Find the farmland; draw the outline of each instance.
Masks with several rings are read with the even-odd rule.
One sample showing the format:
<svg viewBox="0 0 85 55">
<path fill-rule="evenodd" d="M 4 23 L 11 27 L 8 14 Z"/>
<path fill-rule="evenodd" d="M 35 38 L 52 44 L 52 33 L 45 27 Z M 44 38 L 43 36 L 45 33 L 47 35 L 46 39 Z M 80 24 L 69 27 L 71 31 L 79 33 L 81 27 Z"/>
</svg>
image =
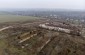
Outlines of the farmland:
<svg viewBox="0 0 85 55">
<path fill-rule="evenodd" d="M 6 15 L 2 14 L 1 16 L 0 14 L 0 23 L 7 22 L 18 22 L 19 21 L 20 22 L 32 20 L 38 19 L 40 19 L 36 17 L 26 16 L 14 15 L 8 15 L 10 14 Z"/>
<path fill-rule="evenodd" d="M 67 16 L 64 16 L 61 18 L 62 15 L 57 17 L 56 15 L 51 15 L 50 17 L 50 14 L 43 13 L 42 15 L 39 15 L 43 12 L 37 13 L 36 12 L 34 17 L 34 11 L 32 16 L 32 14 L 30 14 L 28 15 L 29 12 L 19 12 L 18 14 L 19 14 L 21 15 L 17 15 L 17 13 L 17 12 L 9 14 L 7 13 L 3 13 L 3 11 L 0 15 L 0 55 L 85 55 L 85 26 L 84 22 L 81 22 L 81 20 L 77 20 L 76 22 L 68 22 L 71 20 L 69 19 L 64 19 L 63 17 L 67 18 Z M 76 20 L 71 16 L 70 18 L 73 18 L 74 21 Z M 32 13 L 31 11 L 30 13 Z M 54 17 L 56 18 L 53 18 Z M 76 23 L 77 22 L 79 23 Z"/>
</svg>

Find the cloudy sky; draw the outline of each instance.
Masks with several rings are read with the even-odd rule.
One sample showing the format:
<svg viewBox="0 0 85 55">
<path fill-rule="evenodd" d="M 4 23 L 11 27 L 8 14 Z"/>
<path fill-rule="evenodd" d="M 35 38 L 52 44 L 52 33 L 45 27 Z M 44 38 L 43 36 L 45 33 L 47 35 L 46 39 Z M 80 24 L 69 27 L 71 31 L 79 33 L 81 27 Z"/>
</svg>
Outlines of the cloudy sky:
<svg viewBox="0 0 85 55">
<path fill-rule="evenodd" d="M 0 8 L 50 8 L 54 9 L 52 8 L 59 9 L 77 9 L 84 10 L 85 8 L 85 0 L 0 0 Z"/>
</svg>

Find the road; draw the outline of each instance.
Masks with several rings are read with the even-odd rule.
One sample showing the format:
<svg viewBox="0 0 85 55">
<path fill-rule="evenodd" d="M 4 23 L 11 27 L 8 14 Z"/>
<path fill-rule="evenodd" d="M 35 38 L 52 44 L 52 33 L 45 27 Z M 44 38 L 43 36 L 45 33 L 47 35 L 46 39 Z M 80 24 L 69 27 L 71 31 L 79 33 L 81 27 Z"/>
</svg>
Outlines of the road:
<svg viewBox="0 0 85 55">
<path fill-rule="evenodd" d="M 12 26 L 8 26 L 8 27 L 1 28 L 0 31 L 0 32 L 7 29 L 12 28 Z"/>
</svg>

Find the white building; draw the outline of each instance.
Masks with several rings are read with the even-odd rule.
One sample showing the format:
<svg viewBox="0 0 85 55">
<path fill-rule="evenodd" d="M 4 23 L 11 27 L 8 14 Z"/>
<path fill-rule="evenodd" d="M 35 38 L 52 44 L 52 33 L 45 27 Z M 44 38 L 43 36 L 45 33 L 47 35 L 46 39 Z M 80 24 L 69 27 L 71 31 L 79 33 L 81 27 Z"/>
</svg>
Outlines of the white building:
<svg viewBox="0 0 85 55">
<path fill-rule="evenodd" d="M 45 24 L 40 24 L 39 26 L 43 28 L 50 29 L 51 30 L 55 30 L 67 33 L 70 33 L 70 30 L 68 29 L 57 27 L 49 26 Z"/>
</svg>

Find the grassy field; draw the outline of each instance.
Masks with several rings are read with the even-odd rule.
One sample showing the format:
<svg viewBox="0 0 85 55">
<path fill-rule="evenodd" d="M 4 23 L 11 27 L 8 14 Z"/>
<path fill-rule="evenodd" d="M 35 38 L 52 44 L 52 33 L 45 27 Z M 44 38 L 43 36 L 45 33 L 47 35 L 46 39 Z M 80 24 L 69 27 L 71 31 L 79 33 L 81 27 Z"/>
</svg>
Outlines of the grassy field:
<svg viewBox="0 0 85 55">
<path fill-rule="evenodd" d="M 12 15 L 1 15 L 0 13 L 0 23 L 7 22 L 19 22 L 17 21 L 21 22 L 19 21 L 26 21 L 31 20 L 40 19 L 36 17 L 24 16 Z"/>
</svg>

